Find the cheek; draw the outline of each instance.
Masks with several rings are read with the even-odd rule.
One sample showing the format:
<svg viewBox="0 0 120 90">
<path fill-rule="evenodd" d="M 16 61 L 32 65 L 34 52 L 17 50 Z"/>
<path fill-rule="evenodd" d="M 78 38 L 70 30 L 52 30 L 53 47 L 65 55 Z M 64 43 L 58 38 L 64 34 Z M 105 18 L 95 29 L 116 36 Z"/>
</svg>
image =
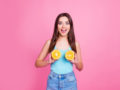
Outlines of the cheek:
<svg viewBox="0 0 120 90">
<path fill-rule="evenodd" d="M 70 29 L 70 26 L 66 27 L 69 29 Z"/>
<path fill-rule="evenodd" d="M 60 29 L 61 27 L 61 25 L 57 25 L 57 28 Z"/>
</svg>

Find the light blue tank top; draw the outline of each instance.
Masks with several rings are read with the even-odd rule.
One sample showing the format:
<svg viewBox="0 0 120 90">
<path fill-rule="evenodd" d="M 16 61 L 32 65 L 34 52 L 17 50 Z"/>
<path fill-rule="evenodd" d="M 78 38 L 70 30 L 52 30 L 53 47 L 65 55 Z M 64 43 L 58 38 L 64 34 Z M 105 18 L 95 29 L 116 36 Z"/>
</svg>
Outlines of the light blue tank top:
<svg viewBox="0 0 120 90">
<path fill-rule="evenodd" d="M 72 50 L 70 46 L 67 50 L 58 50 L 61 52 L 61 56 L 58 60 L 51 64 L 51 70 L 56 73 L 59 74 L 66 74 L 73 71 L 73 64 L 65 58 L 65 54 L 68 50 Z M 56 46 L 53 48 L 56 49 Z"/>
</svg>

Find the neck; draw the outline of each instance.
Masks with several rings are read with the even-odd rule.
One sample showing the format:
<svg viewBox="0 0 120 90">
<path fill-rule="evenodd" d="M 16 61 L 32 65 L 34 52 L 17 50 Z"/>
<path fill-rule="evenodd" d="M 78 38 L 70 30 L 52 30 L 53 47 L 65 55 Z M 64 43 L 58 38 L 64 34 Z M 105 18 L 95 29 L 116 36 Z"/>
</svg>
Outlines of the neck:
<svg viewBox="0 0 120 90">
<path fill-rule="evenodd" d="M 59 36 L 58 40 L 66 40 L 64 41 L 68 40 L 67 36 Z"/>
</svg>

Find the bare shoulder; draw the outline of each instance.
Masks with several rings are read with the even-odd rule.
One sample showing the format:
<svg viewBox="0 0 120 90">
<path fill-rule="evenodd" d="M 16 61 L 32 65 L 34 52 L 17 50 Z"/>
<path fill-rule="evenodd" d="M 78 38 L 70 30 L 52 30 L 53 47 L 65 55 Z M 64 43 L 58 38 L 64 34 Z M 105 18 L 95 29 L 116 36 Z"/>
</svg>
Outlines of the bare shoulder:
<svg viewBox="0 0 120 90">
<path fill-rule="evenodd" d="M 48 40 L 46 41 L 49 45 L 51 41 L 51 39 L 48 39 Z"/>
<path fill-rule="evenodd" d="M 79 54 L 81 51 L 80 43 L 77 41 L 75 42 L 77 51 Z"/>
<path fill-rule="evenodd" d="M 50 45 L 51 41 L 51 39 L 46 40 L 46 43 L 45 43 L 48 47 Z"/>
<path fill-rule="evenodd" d="M 81 58 L 81 49 L 80 44 L 77 40 L 75 43 L 76 45 L 77 53 L 79 57 L 77 58 Z M 83 60 L 81 59 L 80 59 L 81 61 Z"/>
<path fill-rule="evenodd" d="M 80 47 L 80 44 L 77 40 L 75 43 L 76 47 Z"/>
<path fill-rule="evenodd" d="M 45 60 L 43 59 L 47 56 L 49 48 L 51 42 L 50 38 L 49 40 L 45 40 L 47 41 L 43 44 L 45 45 L 43 46 L 41 51 L 37 59 L 38 60 Z"/>
</svg>

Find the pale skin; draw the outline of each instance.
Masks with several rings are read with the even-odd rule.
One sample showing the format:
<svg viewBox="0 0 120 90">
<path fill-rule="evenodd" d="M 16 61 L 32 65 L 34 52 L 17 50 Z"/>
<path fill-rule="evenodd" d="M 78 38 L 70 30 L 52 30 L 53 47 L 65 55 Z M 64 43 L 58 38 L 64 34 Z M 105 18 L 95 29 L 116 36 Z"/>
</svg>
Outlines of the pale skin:
<svg viewBox="0 0 120 90">
<path fill-rule="evenodd" d="M 58 26 L 58 30 L 60 34 L 58 39 L 56 43 L 56 48 L 59 49 L 65 50 L 68 49 L 69 45 L 70 46 L 68 42 L 67 35 L 70 29 L 70 25 L 67 17 L 64 16 L 59 18 Z M 50 45 L 51 40 L 47 40 L 44 45 L 37 59 L 36 58 L 35 66 L 38 67 L 43 67 L 55 62 L 57 60 L 55 60 L 51 57 L 51 53 L 49 59 L 48 60 L 44 60 L 49 53 L 48 54 L 48 50 Z M 77 53 L 75 53 L 75 58 L 72 60 L 67 60 L 69 61 L 75 65 L 77 69 L 77 70 L 81 71 L 83 68 L 83 66 L 81 54 L 80 44 L 76 41 L 76 43 L 75 41 Z M 66 32 L 64 33 L 62 33 L 62 30 L 66 30 Z"/>
</svg>

